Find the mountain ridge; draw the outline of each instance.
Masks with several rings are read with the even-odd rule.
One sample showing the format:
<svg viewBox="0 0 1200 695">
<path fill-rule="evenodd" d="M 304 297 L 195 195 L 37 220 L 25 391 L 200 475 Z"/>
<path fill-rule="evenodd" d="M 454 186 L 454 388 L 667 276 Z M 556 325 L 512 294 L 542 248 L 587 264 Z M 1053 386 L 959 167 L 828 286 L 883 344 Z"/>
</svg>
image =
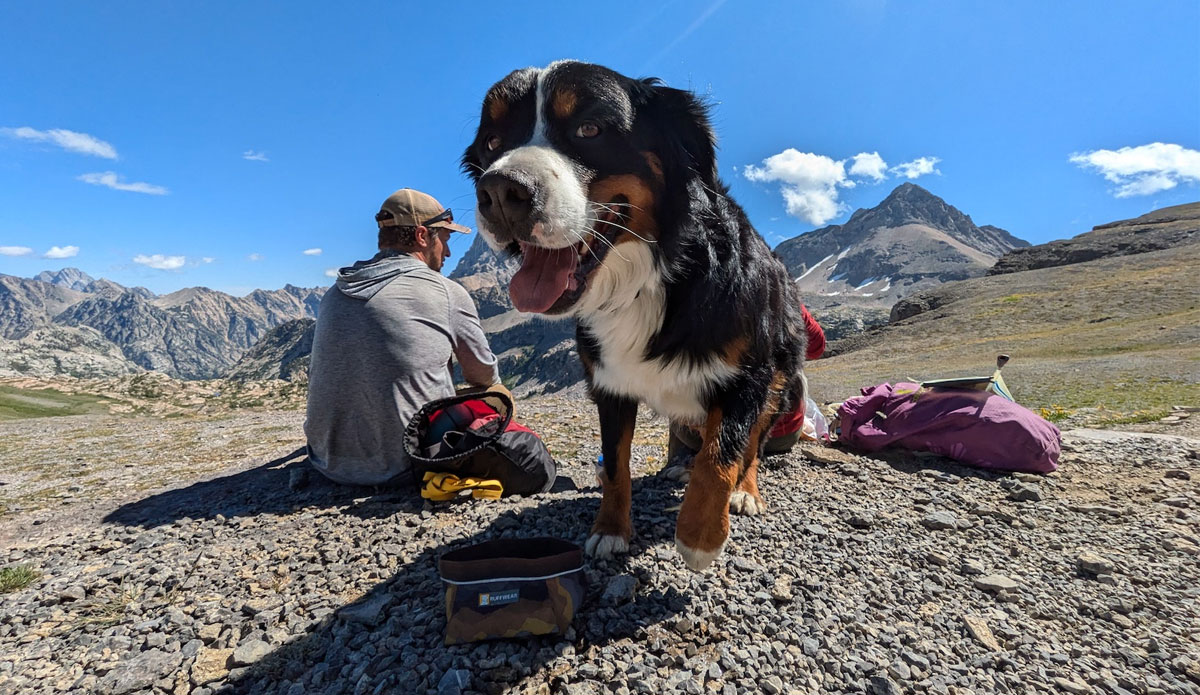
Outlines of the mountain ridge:
<svg viewBox="0 0 1200 695">
<path fill-rule="evenodd" d="M 984 275 L 996 259 L 1012 249 L 1030 245 L 1005 230 L 989 225 L 979 226 L 967 215 L 937 196 L 912 182 L 897 187 L 874 208 L 856 210 L 844 224 L 828 226 L 802 234 L 780 243 L 775 249 L 806 297 L 838 297 L 867 298 L 871 304 L 888 305 L 906 294 L 942 283 Z"/>
</svg>

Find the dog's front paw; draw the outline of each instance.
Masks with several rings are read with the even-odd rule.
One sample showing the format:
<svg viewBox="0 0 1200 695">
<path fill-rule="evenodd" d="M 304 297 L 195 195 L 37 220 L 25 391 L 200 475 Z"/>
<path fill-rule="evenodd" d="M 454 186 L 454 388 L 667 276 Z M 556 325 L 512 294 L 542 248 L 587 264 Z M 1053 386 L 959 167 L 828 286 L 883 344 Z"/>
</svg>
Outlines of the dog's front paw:
<svg viewBox="0 0 1200 695">
<path fill-rule="evenodd" d="M 603 559 L 611 558 L 619 554 L 626 554 L 629 549 L 629 539 L 621 536 L 598 533 L 592 533 L 585 543 L 585 552 L 590 556 Z"/>
<path fill-rule="evenodd" d="M 676 540 L 676 547 L 687 566 L 694 571 L 702 571 L 711 565 L 714 559 L 720 555 L 724 547 L 724 543 L 714 550 L 708 551 L 690 547 L 683 542 L 677 535 Z"/>
<path fill-rule="evenodd" d="M 731 495 L 730 504 L 730 511 L 735 514 L 751 516 L 757 515 L 765 513 L 767 506 L 765 502 L 759 497 L 755 496 L 749 492 L 738 490 Z"/>
</svg>

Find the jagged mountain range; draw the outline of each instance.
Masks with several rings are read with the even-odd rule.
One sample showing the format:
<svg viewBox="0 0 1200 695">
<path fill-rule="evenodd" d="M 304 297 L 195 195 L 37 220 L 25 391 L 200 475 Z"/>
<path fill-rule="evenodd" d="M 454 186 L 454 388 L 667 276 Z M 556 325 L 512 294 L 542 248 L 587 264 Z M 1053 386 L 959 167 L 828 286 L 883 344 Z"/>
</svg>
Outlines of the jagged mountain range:
<svg viewBox="0 0 1200 695">
<path fill-rule="evenodd" d="M 0 275 L 0 375 L 35 375 L 64 374 L 93 377 L 118 375 L 144 370 L 160 371 L 176 378 L 191 379 L 218 377 L 275 326 L 297 318 L 314 318 L 324 288 L 302 288 L 289 285 L 274 291 L 257 290 L 242 298 L 205 288 L 190 288 L 159 296 L 141 287 L 127 288 L 109 280 L 93 278 L 78 269 L 68 268 L 55 272 L 46 271 L 31 279 Z"/>
<path fill-rule="evenodd" d="M 289 287 L 269 292 L 260 290 L 239 298 L 204 288 L 190 288 L 159 297 L 142 288 L 126 288 L 71 268 L 30 279 L 0 276 L 0 339 L 0 374 L 45 369 L 84 374 L 146 368 L 182 378 L 205 378 L 224 375 L 240 379 L 305 377 L 313 332 L 312 321 L 324 290 Z M 970 217 L 919 186 L 905 183 L 890 193 L 876 208 L 855 211 L 846 222 L 806 233 L 780 244 L 775 251 L 788 267 L 831 341 L 886 323 L 896 299 L 950 282 L 984 275 L 1000 256 L 1030 245 L 1000 228 L 976 225 Z M 514 260 L 497 257 L 478 234 L 451 276 L 472 294 L 506 382 L 519 394 L 558 391 L 578 384 L 583 377 L 575 353 L 573 321 L 549 321 L 514 309 L 506 287 L 516 268 Z M 70 361 L 71 345 L 90 355 L 86 360 Z"/>
</svg>

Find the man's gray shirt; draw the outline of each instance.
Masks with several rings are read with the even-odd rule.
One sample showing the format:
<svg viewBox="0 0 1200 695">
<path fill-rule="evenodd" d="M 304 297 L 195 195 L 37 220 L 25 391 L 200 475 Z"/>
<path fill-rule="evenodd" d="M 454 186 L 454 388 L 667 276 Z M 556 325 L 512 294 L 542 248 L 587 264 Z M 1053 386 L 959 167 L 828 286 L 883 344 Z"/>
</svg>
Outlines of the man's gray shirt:
<svg viewBox="0 0 1200 695">
<path fill-rule="evenodd" d="M 340 270 L 335 285 L 324 296 L 319 307 L 311 356 L 305 432 L 312 464 L 335 482 L 368 485 L 388 483 L 411 473 L 403 441 L 408 421 L 425 403 L 456 394 L 449 363 L 452 354 L 458 359 L 464 378 L 473 385 L 490 385 L 499 381 L 496 361 L 482 330 L 474 302 L 464 288 L 408 254 L 382 252 L 371 259 Z"/>
</svg>

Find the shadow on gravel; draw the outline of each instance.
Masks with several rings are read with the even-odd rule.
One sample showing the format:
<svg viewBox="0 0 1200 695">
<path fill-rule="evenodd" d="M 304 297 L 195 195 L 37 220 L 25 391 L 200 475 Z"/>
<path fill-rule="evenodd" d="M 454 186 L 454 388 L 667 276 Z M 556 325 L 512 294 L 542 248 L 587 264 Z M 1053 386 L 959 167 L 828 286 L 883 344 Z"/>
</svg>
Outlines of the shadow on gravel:
<svg viewBox="0 0 1200 695">
<path fill-rule="evenodd" d="M 514 692 L 542 667 L 561 658 L 562 664 L 549 666 L 549 685 L 552 693 L 570 668 L 572 654 L 626 639 L 660 640 L 661 623 L 685 611 L 691 602 L 702 599 L 671 588 L 631 590 L 616 598 L 606 592 L 615 576 L 632 576 L 645 586 L 651 579 L 625 557 L 608 561 L 585 560 L 589 582 L 586 596 L 568 635 L 444 646 L 444 590 L 437 572 L 438 557 L 451 550 L 494 538 L 550 535 L 583 544 L 599 505 L 599 494 L 543 493 L 534 507 L 503 510 L 476 532 L 455 528 L 479 518 L 483 510 L 465 508 L 482 502 L 463 499 L 438 506 L 417 525 L 406 529 L 405 506 L 380 503 L 365 511 L 372 517 L 398 513 L 395 525 L 382 528 L 380 541 L 417 539 L 437 533 L 457 538 L 418 551 L 391 578 L 376 585 L 366 595 L 323 618 L 308 634 L 277 649 L 250 667 L 234 672 L 217 693 L 333 693 Z M 665 508 L 672 504 L 679 486 L 671 481 L 649 477 L 633 481 L 634 539 L 629 555 L 636 556 L 670 547 L 670 562 L 679 562 L 673 548 L 674 520 Z M 451 685 L 442 681 L 452 669 L 464 679 Z"/>
<path fill-rule="evenodd" d="M 920 474 L 925 471 L 933 471 L 949 477 L 968 478 L 975 478 L 986 481 L 994 481 L 1012 476 L 1012 472 L 971 467 L 947 457 L 914 452 L 901 449 L 885 449 L 885 450 L 869 454 L 863 454 L 864 457 L 883 462 L 898 472 L 909 474 Z"/>
<path fill-rule="evenodd" d="M 160 493 L 119 507 L 104 518 L 103 522 L 147 528 L 168 525 L 182 518 L 207 519 L 220 515 L 229 518 L 267 514 L 284 515 L 303 509 L 343 506 L 361 500 L 352 507 L 367 510 L 384 503 L 393 512 L 398 504 L 410 511 L 420 511 L 423 501 L 408 489 L 343 486 L 331 482 L 311 468 L 306 459 L 304 446 L 294 451 L 254 468 L 234 474 L 219 477 Z M 289 487 L 294 470 L 305 476 L 307 483 L 296 491 Z"/>
</svg>

